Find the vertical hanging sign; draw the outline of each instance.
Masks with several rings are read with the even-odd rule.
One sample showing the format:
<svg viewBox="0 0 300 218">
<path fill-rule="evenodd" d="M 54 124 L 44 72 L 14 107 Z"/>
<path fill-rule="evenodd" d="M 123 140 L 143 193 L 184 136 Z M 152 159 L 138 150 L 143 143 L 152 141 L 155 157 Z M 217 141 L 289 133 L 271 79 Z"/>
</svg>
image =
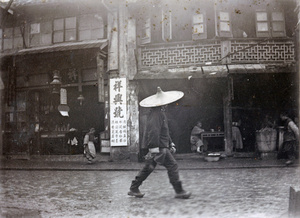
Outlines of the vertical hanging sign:
<svg viewBox="0 0 300 218">
<path fill-rule="evenodd" d="M 67 103 L 67 90 L 63 88 L 61 88 L 60 91 L 60 104 L 62 104 L 66 105 Z"/>
<path fill-rule="evenodd" d="M 111 146 L 127 146 L 127 113 L 126 108 L 127 110 L 126 95 L 126 78 L 113 78 L 115 79 L 110 79 L 110 142 Z"/>
</svg>

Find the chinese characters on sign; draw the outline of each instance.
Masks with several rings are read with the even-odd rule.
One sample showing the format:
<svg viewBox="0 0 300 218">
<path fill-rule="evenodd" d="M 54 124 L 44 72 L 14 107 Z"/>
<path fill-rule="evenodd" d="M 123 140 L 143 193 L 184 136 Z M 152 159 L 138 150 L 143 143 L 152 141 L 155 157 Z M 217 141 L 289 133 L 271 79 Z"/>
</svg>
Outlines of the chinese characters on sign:
<svg viewBox="0 0 300 218">
<path fill-rule="evenodd" d="M 110 134 L 111 146 L 127 146 L 127 114 L 126 110 L 127 106 L 126 101 L 126 78 L 117 78 L 113 79 L 110 79 Z"/>
</svg>

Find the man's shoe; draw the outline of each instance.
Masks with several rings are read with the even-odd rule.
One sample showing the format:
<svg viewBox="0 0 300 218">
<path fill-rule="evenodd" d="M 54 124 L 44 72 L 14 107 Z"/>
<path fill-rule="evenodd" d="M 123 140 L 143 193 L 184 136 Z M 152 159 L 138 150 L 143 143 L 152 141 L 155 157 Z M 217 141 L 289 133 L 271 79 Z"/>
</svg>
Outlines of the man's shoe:
<svg viewBox="0 0 300 218">
<path fill-rule="evenodd" d="M 287 166 L 291 165 L 295 162 L 291 160 L 287 160 L 289 161 L 286 161 L 285 165 L 286 163 L 286 167 Z"/>
<path fill-rule="evenodd" d="M 138 198 L 142 198 L 145 194 L 140 192 L 137 188 L 137 190 L 130 189 L 130 192 L 129 190 L 128 195 L 133 196 Z"/>
<path fill-rule="evenodd" d="M 191 192 L 181 191 L 183 192 L 177 193 L 176 192 L 175 198 L 186 199 L 187 199 L 191 196 Z"/>
</svg>

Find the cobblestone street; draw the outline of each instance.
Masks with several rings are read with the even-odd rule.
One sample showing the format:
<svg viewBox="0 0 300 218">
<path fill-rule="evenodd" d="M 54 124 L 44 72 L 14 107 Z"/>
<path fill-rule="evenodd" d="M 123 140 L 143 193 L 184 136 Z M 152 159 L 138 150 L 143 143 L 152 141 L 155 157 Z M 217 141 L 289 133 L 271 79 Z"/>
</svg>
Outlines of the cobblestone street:
<svg viewBox="0 0 300 218">
<path fill-rule="evenodd" d="M 0 185 L 0 217 L 7 217 L 116 217 L 120 218 L 143 217 L 228 217 L 249 217 L 258 218 L 265 217 L 272 218 L 287 217 L 289 198 L 289 186 L 297 187 L 300 180 L 300 168 L 292 167 L 290 168 L 216 169 L 208 170 L 181 170 L 180 175 L 185 189 L 193 193 L 191 199 L 183 200 L 174 198 L 174 191 L 169 183 L 166 171 L 159 168 L 148 178 L 140 188 L 146 195 L 142 199 L 126 196 L 129 186 L 137 171 L 47 171 L 4 170 L 0 171 L 1 176 Z"/>
</svg>

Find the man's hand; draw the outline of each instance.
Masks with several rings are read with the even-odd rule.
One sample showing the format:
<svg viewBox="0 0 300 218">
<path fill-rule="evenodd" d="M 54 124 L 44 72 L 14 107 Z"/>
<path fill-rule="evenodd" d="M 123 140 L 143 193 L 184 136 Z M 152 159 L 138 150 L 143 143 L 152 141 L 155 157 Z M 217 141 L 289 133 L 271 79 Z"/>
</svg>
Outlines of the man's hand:
<svg viewBox="0 0 300 218">
<path fill-rule="evenodd" d="M 176 154 L 176 148 L 174 143 L 172 142 L 170 145 L 170 152 L 174 154 L 175 152 Z"/>
<path fill-rule="evenodd" d="M 170 148 L 170 152 L 174 154 L 175 152 L 176 154 L 176 150 L 175 146 L 174 146 Z"/>
</svg>

